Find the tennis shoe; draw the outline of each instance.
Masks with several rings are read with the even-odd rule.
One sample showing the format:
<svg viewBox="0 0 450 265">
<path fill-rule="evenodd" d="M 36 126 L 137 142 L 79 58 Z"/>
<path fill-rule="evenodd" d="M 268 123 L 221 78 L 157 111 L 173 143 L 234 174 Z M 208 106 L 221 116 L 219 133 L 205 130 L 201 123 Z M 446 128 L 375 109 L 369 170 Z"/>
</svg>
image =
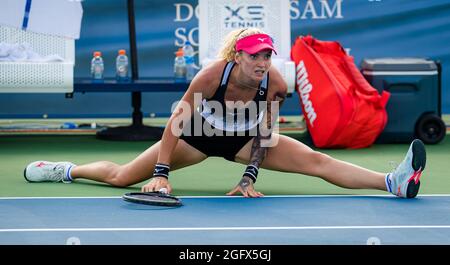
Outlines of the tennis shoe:
<svg viewBox="0 0 450 265">
<path fill-rule="evenodd" d="M 391 193 L 400 197 L 409 198 L 413 198 L 417 196 L 419 190 L 420 184 L 420 178 L 426 164 L 426 154 L 425 147 L 422 141 L 416 138 L 411 144 L 405 157 L 401 164 L 391 173 L 388 174 L 386 178 L 387 186 Z"/>
<path fill-rule="evenodd" d="M 70 171 L 75 164 L 68 162 L 56 162 L 40 161 L 36 161 L 31 163 L 26 167 L 24 171 L 24 175 L 25 179 L 29 182 L 59 182 L 70 183 L 72 180 L 70 176 Z"/>
</svg>

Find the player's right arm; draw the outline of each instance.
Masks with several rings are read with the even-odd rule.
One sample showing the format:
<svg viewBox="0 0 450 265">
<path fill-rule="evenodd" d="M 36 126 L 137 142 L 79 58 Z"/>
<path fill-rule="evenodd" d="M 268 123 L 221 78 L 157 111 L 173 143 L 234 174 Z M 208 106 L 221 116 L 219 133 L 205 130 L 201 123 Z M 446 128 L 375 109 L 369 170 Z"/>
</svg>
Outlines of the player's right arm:
<svg viewBox="0 0 450 265">
<path fill-rule="evenodd" d="M 177 144 L 183 128 L 183 125 L 190 121 L 193 113 L 201 103 L 202 99 L 212 97 L 219 85 L 221 76 L 225 62 L 221 61 L 213 63 L 196 74 L 189 87 L 175 108 L 166 125 L 160 144 L 157 164 L 166 165 L 170 167 L 171 161 L 171 156 Z M 163 188 L 167 188 L 169 194 L 172 191 L 167 178 L 161 177 L 153 177 L 150 182 L 142 187 L 142 191 L 157 191 Z"/>
</svg>

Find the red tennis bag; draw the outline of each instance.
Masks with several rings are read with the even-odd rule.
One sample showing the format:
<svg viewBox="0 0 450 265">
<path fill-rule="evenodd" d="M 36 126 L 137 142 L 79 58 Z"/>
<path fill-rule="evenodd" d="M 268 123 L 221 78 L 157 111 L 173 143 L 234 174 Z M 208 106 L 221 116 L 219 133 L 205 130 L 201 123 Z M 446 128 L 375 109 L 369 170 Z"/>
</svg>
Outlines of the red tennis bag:
<svg viewBox="0 0 450 265">
<path fill-rule="evenodd" d="M 291 52 L 291 57 L 296 65 L 296 91 L 298 92 L 302 109 L 307 125 L 308 130 L 316 147 L 323 148 L 362 148 L 370 146 L 383 130 L 387 122 L 387 114 L 385 108 L 390 94 L 384 90 L 381 95 L 367 82 L 354 63 L 353 57 L 349 56 L 338 42 L 322 41 L 315 39 L 311 36 L 297 38 Z"/>
</svg>

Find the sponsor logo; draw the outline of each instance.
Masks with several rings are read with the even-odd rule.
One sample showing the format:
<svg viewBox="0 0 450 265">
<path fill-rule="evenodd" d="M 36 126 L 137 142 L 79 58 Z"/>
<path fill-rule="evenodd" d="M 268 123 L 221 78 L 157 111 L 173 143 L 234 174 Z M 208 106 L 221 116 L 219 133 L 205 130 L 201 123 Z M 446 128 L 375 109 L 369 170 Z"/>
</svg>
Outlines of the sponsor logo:
<svg viewBox="0 0 450 265">
<path fill-rule="evenodd" d="M 225 5 L 223 11 L 223 22 L 226 29 L 232 29 L 248 27 L 255 27 L 264 28 L 266 24 L 266 19 L 265 6 L 261 5 Z"/>
<path fill-rule="evenodd" d="M 295 0 L 290 1 L 291 20 L 296 20 L 298 19 L 303 20 L 314 19 L 312 20 L 323 19 L 343 19 L 342 4 L 343 0 Z"/>
<path fill-rule="evenodd" d="M 303 61 L 300 61 L 296 68 L 296 81 L 297 87 L 299 91 L 302 102 L 303 107 L 311 127 L 314 127 L 314 121 L 316 120 L 317 116 L 314 108 L 313 103 L 310 99 L 310 94 L 313 90 L 313 86 L 310 82 L 308 78 L 308 73 L 305 65 Z"/>
<path fill-rule="evenodd" d="M 257 40 L 261 41 L 259 42 L 263 42 L 266 41 L 264 40 L 268 38 L 258 38 Z"/>
<path fill-rule="evenodd" d="M 40 167 L 42 167 L 46 165 L 46 164 L 47 163 L 41 162 L 35 166 Z"/>
</svg>

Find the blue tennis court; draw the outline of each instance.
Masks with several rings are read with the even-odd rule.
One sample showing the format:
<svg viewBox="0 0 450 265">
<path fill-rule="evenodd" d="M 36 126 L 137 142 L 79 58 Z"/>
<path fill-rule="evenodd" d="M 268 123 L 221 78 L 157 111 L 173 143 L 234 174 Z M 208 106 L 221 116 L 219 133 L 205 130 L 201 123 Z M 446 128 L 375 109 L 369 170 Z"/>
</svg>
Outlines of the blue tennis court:
<svg viewBox="0 0 450 265">
<path fill-rule="evenodd" d="M 268 196 L 256 199 L 218 196 L 208 197 L 180 197 L 185 205 L 178 208 L 168 208 L 134 204 L 123 201 L 120 197 L 87 197 L 71 198 L 67 197 L 37 198 L 0 198 L 0 244 L 43 244 L 62 245 L 66 244 L 101 245 L 153 244 L 166 245 L 256 245 L 277 245 L 281 244 L 296 245 L 312 244 L 323 245 L 343 244 L 356 245 L 376 244 L 389 245 L 404 244 L 408 245 L 425 244 L 443 245 L 450 244 L 450 195 L 423 195 L 411 200 L 402 199 L 391 196 L 379 196 L 328 195 L 326 196 Z"/>
</svg>

